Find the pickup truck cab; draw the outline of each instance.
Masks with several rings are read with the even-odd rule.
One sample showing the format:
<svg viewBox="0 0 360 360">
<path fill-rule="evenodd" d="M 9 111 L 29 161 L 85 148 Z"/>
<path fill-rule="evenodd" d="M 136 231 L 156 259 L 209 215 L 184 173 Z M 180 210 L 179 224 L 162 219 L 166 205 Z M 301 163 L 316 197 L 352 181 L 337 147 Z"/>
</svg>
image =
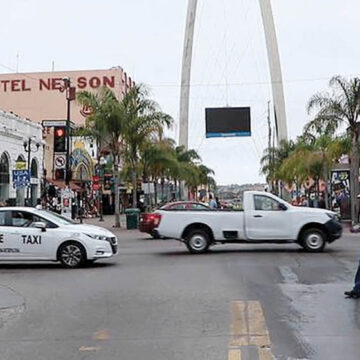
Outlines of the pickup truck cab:
<svg viewBox="0 0 360 360">
<path fill-rule="evenodd" d="M 183 241 L 191 253 L 202 253 L 207 251 L 209 247 L 215 244 L 234 243 L 297 243 L 310 252 L 318 252 L 323 251 L 325 245 L 341 237 L 342 231 L 342 226 L 339 222 L 334 212 L 324 209 L 292 206 L 282 199 L 270 193 L 255 191 L 244 192 L 243 205 L 243 210 L 219 210 L 215 209 L 187 210 L 169 210 L 165 209 L 156 211 L 161 216 L 157 231 L 160 236 L 177 239 Z"/>
</svg>

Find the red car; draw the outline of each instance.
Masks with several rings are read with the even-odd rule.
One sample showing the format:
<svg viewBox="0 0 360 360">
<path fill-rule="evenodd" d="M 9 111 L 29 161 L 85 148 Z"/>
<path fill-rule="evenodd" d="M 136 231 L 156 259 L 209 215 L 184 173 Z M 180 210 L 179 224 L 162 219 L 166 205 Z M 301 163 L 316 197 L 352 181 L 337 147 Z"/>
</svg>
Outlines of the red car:
<svg viewBox="0 0 360 360">
<path fill-rule="evenodd" d="M 161 220 L 161 215 L 155 212 L 153 213 L 143 213 L 140 217 L 140 221 L 139 230 L 146 233 L 150 234 L 154 238 L 159 238 L 156 230 Z M 211 208 L 207 205 L 202 203 L 189 201 L 183 201 L 181 202 L 175 202 L 169 203 L 161 207 L 162 210 L 175 210 L 173 211 L 180 210 L 208 210 Z"/>
</svg>

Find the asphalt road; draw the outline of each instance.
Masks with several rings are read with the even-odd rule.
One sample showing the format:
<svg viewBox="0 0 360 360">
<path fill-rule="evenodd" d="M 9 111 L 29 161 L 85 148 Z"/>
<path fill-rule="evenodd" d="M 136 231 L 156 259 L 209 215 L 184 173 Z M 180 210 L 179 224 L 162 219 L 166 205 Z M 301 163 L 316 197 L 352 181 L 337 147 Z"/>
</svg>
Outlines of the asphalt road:
<svg viewBox="0 0 360 360">
<path fill-rule="evenodd" d="M 295 359 L 358 360 L 360 349 L 360 301 L 344 299 L 343 291 L 351 288 L 360 244 L 360 235 L 347 235 L 332 245 L 323 254 L 307 254 L 295 245 L 227 245 L 215 247 L 206 255 L 189 255 L 182 244 L 172 240 L 150 240 L 139 232 L 118 231 L 120 255 L 114 259 L 97 263 L 93 267 L 68 271 L 55 264 L 0 264 L 0 360 L 88 360 L 200 360 Z"/>
</svg>

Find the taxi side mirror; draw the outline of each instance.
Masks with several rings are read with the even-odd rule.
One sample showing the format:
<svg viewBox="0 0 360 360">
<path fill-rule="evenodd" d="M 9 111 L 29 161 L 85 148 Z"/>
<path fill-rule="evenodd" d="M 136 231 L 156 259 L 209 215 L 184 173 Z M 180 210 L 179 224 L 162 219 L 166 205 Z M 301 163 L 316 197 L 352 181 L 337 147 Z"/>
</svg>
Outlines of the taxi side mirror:
<svg viewBox="0 0 360 360">
<path fill-rule="evenodd" d="M 46 232 L 46 224 L 43 222 L 35 222 L 34 225 L 35 228 L 40 229 L 44 232 L 45 230 Z"/>
<path fill-rule="evenodd" d="M 286 211 L 288 209 L 286 205 L 282 203 L 279 203 L 279 206 L 280 210 Z"/>
</svg>

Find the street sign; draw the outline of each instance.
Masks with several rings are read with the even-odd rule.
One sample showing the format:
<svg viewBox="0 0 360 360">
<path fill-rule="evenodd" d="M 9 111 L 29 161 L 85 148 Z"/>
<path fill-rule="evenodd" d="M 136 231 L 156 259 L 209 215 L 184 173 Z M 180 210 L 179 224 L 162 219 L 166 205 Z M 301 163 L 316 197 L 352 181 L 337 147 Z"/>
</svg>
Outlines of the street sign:
<svg viewBox="0 0 360 360">
<path fill-rule="evenodd" d="M 61 215 L 71 220 L 72 212 L 71 206 L 72 206 L 71 202 L 72 196 L 72 192 L 70 188 L 68 187 L 66 187 L 61 190 Z"/>
<path fill-rule="evenodd" d="M 66 163 L 66 155 L 61 154 L 59 155 L 55 155 L 54 159 L 54 163 L 55 169 L 65 169 Z"/>
<path fill-rule="evenodd" d="M 43 120 L 42 122 L 42 126 L 45 127 L 66 127 L 66 120 Z M 75 129 L 76 127 L 74 123 L 70 121 L 70 128 Z"/>
<path fill-rule="evenodd" d="M 29 171 L 27 170 L 13 170 L 13 187 L 17 189 L 20 189 L 25 187 L 29 185 L 30 184 L 30 180 Z"/>
<path fill-rule="evenodd" d="M 15 166 L 17 171 L 18 170 L 25 170 L 27 169 L 27 165 L 25 161 L 16 161 Z"/>
</svg>

